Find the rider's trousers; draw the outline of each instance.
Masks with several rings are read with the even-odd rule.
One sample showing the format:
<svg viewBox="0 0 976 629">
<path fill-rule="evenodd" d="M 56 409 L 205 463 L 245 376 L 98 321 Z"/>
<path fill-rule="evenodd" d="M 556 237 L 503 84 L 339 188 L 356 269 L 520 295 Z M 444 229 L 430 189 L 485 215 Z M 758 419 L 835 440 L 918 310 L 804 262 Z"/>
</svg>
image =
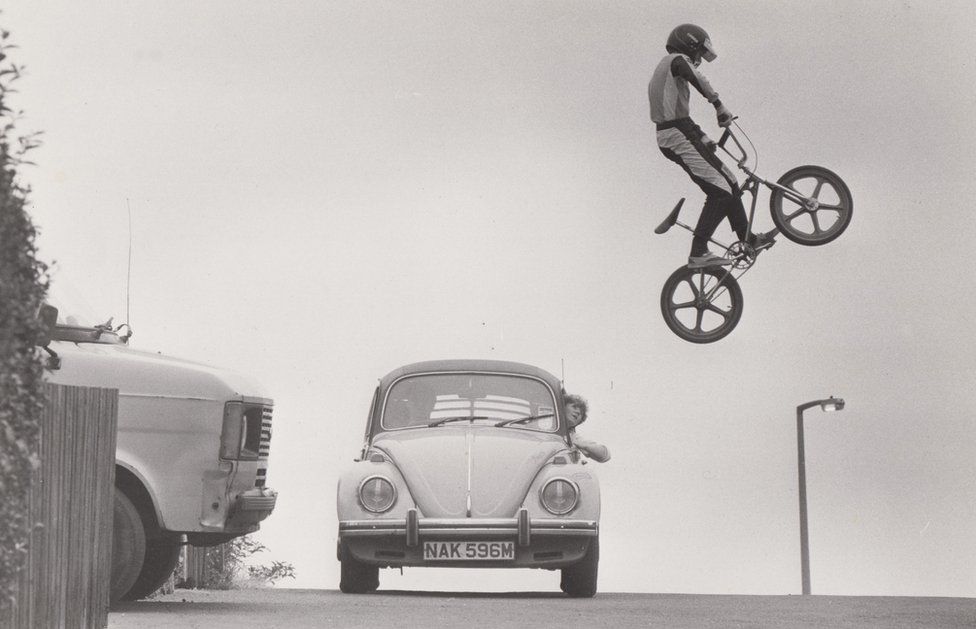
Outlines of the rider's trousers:
<svg viewBox="0 0 976 629">
<path fill-rule="evenodd" d="M 740 240 L 746 240 L 747 218 L 741 199 L 741 191 L 734 175 L 711 148 L 715 145 L 689 117 L 657 125 L 657 141 L 660 149 L 666 157 L 681 166 L 690 177 L 707 195 L 694 234 L 690 255 L 695 256 L 703 255 L 707 250 L 707 244 L 723 218 L 728 218 L 731 226 Z"/>
</svg>

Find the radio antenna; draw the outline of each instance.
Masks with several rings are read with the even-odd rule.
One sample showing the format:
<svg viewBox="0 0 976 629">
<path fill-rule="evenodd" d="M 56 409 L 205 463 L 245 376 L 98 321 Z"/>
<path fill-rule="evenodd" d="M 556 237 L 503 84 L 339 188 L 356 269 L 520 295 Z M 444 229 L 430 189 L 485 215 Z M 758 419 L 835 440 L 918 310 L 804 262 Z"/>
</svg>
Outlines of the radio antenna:
<svg viewBox="0 0 976 629">
<path fill-rule="evenodd" d="M 131 208 L 128 196 L 126 199 L 128 218 L 128 258 L 127 263 L 126 294 L 126 302 L 125 323 L 130 324 L 130 287 L 131 271 L 132 249 L 132 231 Z"/>
</svg>

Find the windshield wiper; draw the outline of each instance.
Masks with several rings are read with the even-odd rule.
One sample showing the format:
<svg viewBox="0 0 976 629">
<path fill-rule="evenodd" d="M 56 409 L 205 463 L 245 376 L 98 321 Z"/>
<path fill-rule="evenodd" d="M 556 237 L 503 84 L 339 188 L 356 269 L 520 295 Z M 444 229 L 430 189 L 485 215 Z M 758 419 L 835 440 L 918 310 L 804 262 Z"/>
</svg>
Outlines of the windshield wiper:
<svg viewBox="0 0 976 629">
<path fill-rule="evenodd" d="M 428 425 L 428 427 L 434 427 L 442 425 L 446 423 L 473 420 L 487 420 L 493 418 L 486 416 L 477 416 L 466 415 L 462 416 L 456 416 L 444 418 L 432 421 Z"/>
<path fill-rule="evenodd" d="M 495 424 L 495 427 L 501 427 L 528 422 L 529 421 L 553 417 L 555 413 L 546 413 L 548 414 L 533 415 L 499 422 Z"/>
</svg>

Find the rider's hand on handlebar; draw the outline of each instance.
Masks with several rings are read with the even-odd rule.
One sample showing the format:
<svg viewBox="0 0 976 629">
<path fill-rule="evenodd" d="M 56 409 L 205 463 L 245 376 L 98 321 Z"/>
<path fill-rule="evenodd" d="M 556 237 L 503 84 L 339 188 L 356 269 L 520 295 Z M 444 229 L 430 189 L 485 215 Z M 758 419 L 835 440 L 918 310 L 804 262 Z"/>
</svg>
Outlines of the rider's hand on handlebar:
<svg viewBox="0 0 976 629">
<path fill-rule="evenodd" d="M 721 127 L 726 127 L 730 126 L 735 117 L 727 107 L 723 104 L 716 109 L 718 124 Z"/>
</svg>

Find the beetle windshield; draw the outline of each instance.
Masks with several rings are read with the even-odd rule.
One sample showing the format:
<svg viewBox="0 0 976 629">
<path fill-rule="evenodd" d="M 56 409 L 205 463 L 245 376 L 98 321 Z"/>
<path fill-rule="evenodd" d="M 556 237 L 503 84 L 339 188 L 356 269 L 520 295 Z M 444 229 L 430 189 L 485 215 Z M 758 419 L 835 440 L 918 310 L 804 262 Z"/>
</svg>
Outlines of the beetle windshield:
<svg viewBox="0 0 976 629">
<path fill-rule="evenodd" d="M 514 375 L 471 373 L 411 375 L 396 381 L 390 388 L 386 398 L 381 424 L 384 429 L 394 429 L 423 426 L 437 427 L 449 422 L 462 424 L 465 420 L 480 424 L 500 424 L 516 428 L 553 432 L 558 428 L 553 391 L 544 383 L 534 378 Z"/>
</svg>

